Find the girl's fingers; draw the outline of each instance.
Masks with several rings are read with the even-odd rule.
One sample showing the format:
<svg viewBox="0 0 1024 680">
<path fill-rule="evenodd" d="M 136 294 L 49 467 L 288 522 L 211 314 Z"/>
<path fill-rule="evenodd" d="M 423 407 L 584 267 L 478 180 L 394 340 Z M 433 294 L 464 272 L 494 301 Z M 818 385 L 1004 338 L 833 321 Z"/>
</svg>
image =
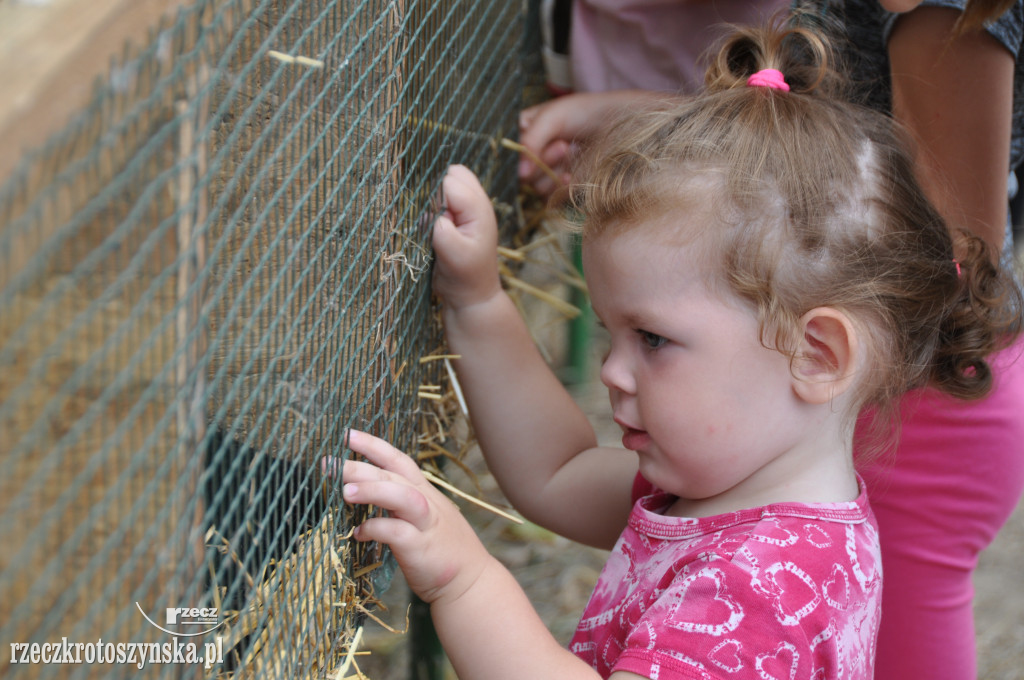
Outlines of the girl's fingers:
<svg viewBox="0 0 1024 680">
<path fill-rule="evenodd" d="M 528 128 L 536 117 L 540 109 L 540 105 L 536 105 L 520 111 L 519 120 L 519 127 L 521 131 Z"/>
<path fill-rule="evenodd" d="M 572 152 L 572 146 L 569 142 L 562 140 L 558 140 L 544 149 L 542 159 L 550 168 L 567 167 L 569 163 L 569 158 Z"/>
<path fill-rule="evenodd" d="M 465 165 L 457 164 L 453 164 L 448 167 L 446 171 L 446 179 L 450 178 L 456 183 L 464 187 L 468 192 L 483 196 L 487 195 L 476 174 Z"/>
<path fill-rule="evenodd" d="M 490 200 L 475 174 L 463 165 L 451 165 L 442 183 L 446 206 L 451 215 L 453 223 L 458 226 L 474 224 L 488 217 L 488 212 L 492 210 Z"/>
<path fill-rule="evenodd" d="M 353 460 L 346 460 L 343 464 L 343 472 L 341 476 L 343 483 L 377 481 L 383 481 L 395 478 L 402 479 L 400 476 L 388 472 L 370 463 Z"/>
<path fill-rule="evenodd" d="M 461 242 L 458 232 L 458 228 L 453 221 L 450 213 L 447 212 L 438 218 L 434 224 L 432 235 L 432 244 L 439 258 L 444 258 L 450 251 L 460 252 Z"/>
<path fill-rule="evenodd" d="M 411 524 L 400 519 L 389 517 L 373 517 L 365 521 L 356 528 L 355 538 L 360 541 L 373 541 L 395 546 L 414 539 L 417 531 Z"/>
<path fill-rule="evenodd" d="M 396 474 L 410 481 L 416 482 L 424 480 L 416 463 L 408 456 L 385 441 L 367 433 L 355 430 L 348 430 L 348 445 L 350 449 L 360 454 L 375 465 L 382 469 Z"/>
<path fill-rule="evenodd" d="M 421 491 L 407 484 L 395 481 L 369 481 L 346 482 L 343 487 L 343 496 L 347 502 L 368 505 L 374 505 L 388 510 L 393 518 L 406 522 L 420 531 L 426 530 L 430 525 L 429 504 Z"/>
<path fill-rule="evenodd" d="M 341 478 L 343 482 L 370 481 L 378 481 L 390 478 L 390 474 L 375 465 L 360 461 L 331 456 L 325 456 L 321 461 L 321 472 L 327 476 Z"/>
<path fill-rule="evenodd" d="M 566 139 L 571 136 L 567 130 L 567 113 L 571 111 L 570 107 L 564 106 L 564 102 L 554 100 L 529 110 L 529 114 L 520 116 L 520 142 L 538 154 L 556 140 Z"/>
<path fill-rule="evenodd" d="M 344 465 L 344 459 L 329 455 L 323 457 L 321 460 L 321 473 L 329 477 L 335 477 L 340 476 Z"/>
</svg>

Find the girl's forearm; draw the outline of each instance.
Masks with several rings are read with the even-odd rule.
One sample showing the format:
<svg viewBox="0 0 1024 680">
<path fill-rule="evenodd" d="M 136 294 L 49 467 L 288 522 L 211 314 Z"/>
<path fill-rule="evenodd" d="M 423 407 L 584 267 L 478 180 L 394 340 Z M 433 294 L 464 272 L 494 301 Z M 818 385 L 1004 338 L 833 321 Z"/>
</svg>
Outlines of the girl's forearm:
<svg viewBox="0 0 1024 680">
<path fill-rule="evenodd" d="M 556 678 L 563 680 L 593 680 L 599 677 L 595 671 L 559 644 L 546 628 L 515 578 L 494 558 L 470 588 L 453 600 L 438 600 L 431 605 L 432 616 L 436 630 L 460 680 L 510 680 Z"/>
<path fill-rule="evenodd" d="M 454 362 L 460 384 L 466 397 L 474 430 L 489 466 L 509 500 L 525 515 L 530 516 L 535 504 L 543 499 L 545 484 L 561 467 L 578 453 L 596 445 L 596 437 L 589 421 L 544 361 L 515 306 L 503 291 L 487 301 L 462 310 L 445 309 L 444 317 L 449 349 L 461 357 Z"/>
<path fill-rule="evenodd" d="M 528 519 L 566 538 L 592 546 L 610 550 L 624 527 L 632 505 L 630 493 L 637 468 L 636 456 L 621 449 L 599 449 L 591 423 L 544 361 L 511 299 L 502 291 L 475 305 L 444 312 L 449 349 L 461 357 L 454 364 L 467 401 L 475 434 L 489 467 L 509 501 Z"/>
</svg>

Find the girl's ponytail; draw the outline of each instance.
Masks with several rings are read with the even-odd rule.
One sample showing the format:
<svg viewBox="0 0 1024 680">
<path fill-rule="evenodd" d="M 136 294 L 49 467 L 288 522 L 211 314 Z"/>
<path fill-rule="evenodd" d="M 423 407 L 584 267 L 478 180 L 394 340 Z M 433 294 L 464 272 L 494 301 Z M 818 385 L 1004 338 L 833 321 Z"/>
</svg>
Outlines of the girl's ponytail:
<svg viewBox="0 0 1024 680">
<path fill-rule="evenodd" d="M 841 99 L 845 98 L 846 79 L 842 77 L 837 54 L 814 30 L 801 26 L 799 17 L 777 17 L 774 24 L 764 27 L 737 27 L 719 46 L 717 54 L 711 61 L 706 72 L 705 85 L 708 93 L 747 86 L 750 75 L 765 69 L 775 69 L 782 73 L 791 93 L 797 94 L 814 94 Z"/>
<path fill-rule="evenodd" d="M 1022 295 L 1010 273 L 992 264 L 991 251 L 983 239 L 965 233 L 962 237 L 959 259 L 951 262 L 950 268 L 959 278 L 957 295 L 939 329 L 939 337 L 932 363 L 931 383 L 943 392 L 962 399 L 975 399 L 985 396 L 991 387 L 992 373 L 987 357 L 997 350 L 1005 348 L 1022 331 Z"/>
</svg>

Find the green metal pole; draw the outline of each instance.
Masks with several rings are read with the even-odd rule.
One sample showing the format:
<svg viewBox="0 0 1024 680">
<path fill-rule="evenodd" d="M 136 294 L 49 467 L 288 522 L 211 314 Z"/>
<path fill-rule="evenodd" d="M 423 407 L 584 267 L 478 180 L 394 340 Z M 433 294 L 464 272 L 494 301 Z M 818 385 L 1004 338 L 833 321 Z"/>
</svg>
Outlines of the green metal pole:
<svg viewBox="0 0 1024 680">
<path fill-rule="evenodd" d="M 581 313 L 569 322 L 566 382 L 570 384 L 580 384 L 588 378 L 589 364 L 589 354 L 593 321 L 593 312 L 590 306 L 588 296 L 580 289 L 573 287 L 571 295 L 571 303 L 580 309 Z M 577 270 L 582 275 L 582 253 L 580 240 L 578 236 L 573 238 L 571 248 L 572 263 Z"/>
</svg>

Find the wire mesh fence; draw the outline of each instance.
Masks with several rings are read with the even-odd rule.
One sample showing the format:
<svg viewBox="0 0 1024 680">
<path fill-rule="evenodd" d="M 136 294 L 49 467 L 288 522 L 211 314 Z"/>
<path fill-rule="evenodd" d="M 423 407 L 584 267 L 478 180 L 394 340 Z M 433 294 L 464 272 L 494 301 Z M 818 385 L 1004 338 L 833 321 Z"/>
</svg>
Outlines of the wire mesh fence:
<svg viewBox="0 0 1024 680">
<path fill-rule="evenodd" d="M 83 110 L 44 146 L 22 157 L 0 188 L 0 644 L 15 657 L 1 669 L 9 677 L 224 677 L 332 677 L 343 668 L 364 615 L 390 578 L 390 563 L 379 549 L 348 540 L 355 518 L 340 500 L 339 481 L 320 472 L 324 456 L 344 456 L 344 431 L 354 425 L 381 434 L 409 452 L 443 446 L 448 415 L 430 387 L 442 380 L 441 337 L 429 291 L 429 236 L 440 178 L 449 162 L 465 162 L 480 174 L 507 226 L 515 199 L 515 157 L 499 141 L 514 136 L 522 91 L 526 3 L 516 0 L 197 0 L 125 49 Z M 17 649 L 58 642 L 59 663 L 19 663 Z"/>
</svg>

